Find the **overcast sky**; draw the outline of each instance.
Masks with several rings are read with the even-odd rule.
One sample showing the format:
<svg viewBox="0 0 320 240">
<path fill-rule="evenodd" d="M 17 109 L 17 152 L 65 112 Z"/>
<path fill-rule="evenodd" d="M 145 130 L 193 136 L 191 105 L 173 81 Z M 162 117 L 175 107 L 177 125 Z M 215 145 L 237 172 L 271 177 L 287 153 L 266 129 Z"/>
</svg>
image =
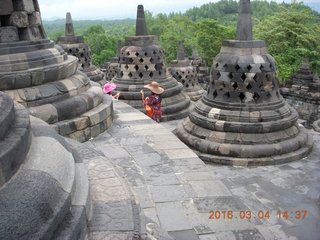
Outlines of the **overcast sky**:
<svg viewBox="0 0 320 240">
<path fill-rule="evenodd" d="M 216 2 L 217 0 L 151 0 L 38 0 L 39 2 L 43 20 L 44 19 L 61 18 L 65 18 L 66 12 L 71 12 L 73 19 L 83 19 L 87 20 L 92 19 L 113 19 L 136 18 L 136 8 L 138 4 L 143 4 L 144 8 L 155 14 L 160 13 L 179 12 L 179 11 L 183 12 L 192 7 L 196 6 L 200 6 L 205 3 Z M 308 0 L 307 2 L 319 2 L 320 0 Z M 282 2 L 282 0 L 277 0 L 277 2 Z M 290 0 L 286 0 L 286 2 L 290 2 Z"/>
</svg>

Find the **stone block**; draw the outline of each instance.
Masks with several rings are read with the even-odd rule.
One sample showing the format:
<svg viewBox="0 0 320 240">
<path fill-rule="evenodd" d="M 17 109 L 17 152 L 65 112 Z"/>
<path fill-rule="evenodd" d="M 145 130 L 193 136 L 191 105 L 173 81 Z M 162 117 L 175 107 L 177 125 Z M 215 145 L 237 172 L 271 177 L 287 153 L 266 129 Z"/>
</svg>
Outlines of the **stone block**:
<svg viewBox="0 0 320 240">
<path fill-rule="evenodd" d="M 14 3 L 14 9 L 17 11 L 25 11 L 29 13 L 31 13 L 35 11 L 33 0 L 18 0 L 20 1 L 16 1 L 12 2 Z"/>
<path fill-rule="evenodd" d="M 19 40 L 26 40 L 24 41 L 32 40 L 30 41 L 38 40 L 42 39 L 41 30 L 40 32 L 39 26 L 35 25 L 33 25 L 26 28 L 21 29 L 21 33 L 20 37 L 21 39 Z"/>
<path fill-rule="evenodd" d="M 0 27 L 0 43 L 8 42 L 12 42 L 17 41 L 19 40 L 19 36 L 17 27 L 11 26 L 7 26 L 9 27 Z"/>
<path fill-rule="evenodd" d="M 13 89 L 15 85 L 15 76 L 13 75 L 1 75 L 0 78 L 0 90 L 6 90 Z"/>
<path fill-rule="evenodd" d="M 1 2 L 0 15 L 10 15 L 13 11 L 13 7 L 12 0 L 2 0 Z"/>
<path fill-rule="evenodd" d="M 29 20 L 29 24 L 32 25 L 40 25 L 41 23 L 41 17 L 39 12 L 32 12 L 32 13 L 28 15 Z"/>
<path fill-rule="evenodd" d="M 29 24 L 28 16 L 27 12 L 21 11 L 16 11 L 12 13 L 9 19 L 9 24 L 13 26 L 15 26 L 19 28 L 24 28 L 28 26 Z"/>
</svg>

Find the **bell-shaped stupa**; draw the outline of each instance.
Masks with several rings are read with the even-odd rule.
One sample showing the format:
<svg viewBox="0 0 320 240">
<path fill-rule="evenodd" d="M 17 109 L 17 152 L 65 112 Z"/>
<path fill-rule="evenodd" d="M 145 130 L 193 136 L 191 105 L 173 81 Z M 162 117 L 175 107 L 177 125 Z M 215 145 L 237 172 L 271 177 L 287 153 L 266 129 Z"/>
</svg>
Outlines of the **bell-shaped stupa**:
<svg viewBox="0 0 320 240">
<path fill-rule="evenodd" d="M 117 76 L 120 68 L 119 59 L 120 53 L 122 46 L 122 41 L 120 40 L 118 40 L 117 56 L 112 58 L 111 58 L 109 62 L 104 62 L 106 63 L 101 64 L 101 68 L 103 72 L 104 70 L 106 80 L 109 82 L 110 81 L 115 77 Z"/>
<path fill-rule="evenodd" d="M 265 42 L 261 40 L 252 40 L 251 10 L 249 0 L 240 0 L 240 9 L 238 20 L 237 40 L 231 40 L 223 41 L 220 52 L 214 60 L 211 70 L 211 79 L 208 91 L 195 105 L 186 119 L 177 126 L 177 134 L 181 140 L 190 146 L 203 160 L 215 163 L 246 166 L 276 164 L 300 159 L 306 156 L 312 149 L 312 141 L 303 127 L 298 126 L 297 122 L 298 116 L 297 112 L 289 106 L 280 94 L 276 63 L 272 56 L 267 53 Z"/>
<path fill-rule="evenodd" d="M 78 58 L 79 67 L 78 69 L 86 74 L 92 81 L 100 83 L 101 85 L 105 84 L 106 80 L 105 81 L 104 73 L 98 68 L 92 64 L 91 52 L 89 47 L 84 42 L 83 36 L 75 36 L 72 18 L 71 13 L 67 12 L 66 16 L 65 37 L 58 37 L 57 44 L 61 46 L 69 55 L 74 56 Z"/>
<path fill-rule="evenodd" d="M 168 68 L 169 71 L 176 80 L 182 84 L 184 88 L 183 91 L 189 96 L 192 101 L 196 101 L 200 99 L 205 92 L 205 91 L 201 86 L 198 81 L 197 72 L 196 67 L 192 66 L 191 62 L 186 56 L 185 48 L 184 47 L 182 41 L 179 41 L 177 59 L 172 61 L 171 65 L 172 66 Z"/>
<path fill-rule="evenodd" d="M 163 113 L 161 121 L 164 121 L 183 118 L 187 116 L 190 103 L 190 99 L 186 94 L 182 92 L 183 86 L 168 73 L 165 64 L 165 57 L 163 49 L 159 46 L 157 37 L 152 35 L 148 35 L 146 25 L 143 6 L 139 4 L 138 8 L 136 24 L 136 36 L 128 37 L 126 39 L 125 45 L 120 52 L 120 69 L 117 76 L 112 80 L 117 86 L 116 90 L 122 92 L 119 99 L 144 112 L 144 107 L 142 102 L 140 92 L 143 88 L 147 97 L 151 92 L 142 86 L 155 81 L 165 90 L 162 96 L 161 110 Z"/>
<path fill-rule="evenodd" d="M 112 100 L 108 97 L 104 97 L 100 84 L 92 82 L 84 73 L 78 71 L 78 58 L 69 55 L 59 46 L 55 44 L 47 38 L 41 21 L 39 5 L 37 0 L 5 1 L 1 3 L 0 14 L 1 19 L 0 32 L 0 91 L 3 91 L 12 97 L 14 101 L 18 102 L 28 109 L 31 114 L 49 123 L 59 134 L 83 141 L 87 140 L 97 135 L 105 130 L 112 122 Z"/>
<path fill-rule="evenodd" d="M 201 58 L 197 49 L 195 49 L 192 54 L 191 61 L 192 67 L 193 65 L 196 69 L 197 73 L 198 81 L 202 87 L 206 90 L 208 89 L 208 85 L 210 80 L 210 70 L 205 61 Z"/>
<path fill-rule="evenodd" d="M 304 120 L 307 120 L 307 125 L 309 126 L 316 120 L 320 119 L 320 81 L 317 75 L 313 73 L 310 67 L 308 60 L 304 58 L 304 60 L 301 64 L 300 69 L 286 82 L 285 87 L 280 89 L 281 93 L 288 103 L 294 107 L 297 111 L 299 113 L 299 117 Z"/>
</svg>

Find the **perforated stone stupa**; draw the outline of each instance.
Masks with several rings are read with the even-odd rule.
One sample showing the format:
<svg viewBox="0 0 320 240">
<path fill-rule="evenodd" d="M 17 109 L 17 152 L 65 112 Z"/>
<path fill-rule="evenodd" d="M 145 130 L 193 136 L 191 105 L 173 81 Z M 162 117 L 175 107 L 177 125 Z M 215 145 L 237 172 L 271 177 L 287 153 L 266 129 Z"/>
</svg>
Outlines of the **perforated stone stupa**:
<svg viewBox="0 0 320 240">
<path fill-rule="evenodd" d="M 250 0 L 241 0 L 238 19 L 237 40 L 231 40 L 223 41 L 220 52 L 214 60 L 211 70 L 211 80 L 208 91 L 195 105 L 186 119 L 177 126 L 177 134 L 179 138 L 191 147 L 203 160 L 222 164 L 245 165 L 260 165 L 277 164 L 300 159 L 306 156 L 312 149 L 312 141 L 303 127 L 298 126 L 297 122 L 298 116 L 297 112 L 288 105 L 280 94 L 275 60 L 267 52 L 265 42 L 261 40 L 252 40 Z"/>
<path fill-rule="evenodd" d="M 80 153 L 75 150 L 60 136 L 44 122 L 34 117 L 29 117 L 26 109 L 15 108 L 12 99 L 7 95 L 0 92 L 0 168 L 1 175 L 0 180 L 0 239 L 85 239 L 87 223 L 90 219 L 90 211 L 89 184 L 85 165 L 79 157 Z M 27 4 L 29 1 L 19 1 Z"/>
<path fill-rule="evenodd" d="M 59 134 L 83 141 L 87 140 L 97 135 L 111 125 L 112 121 L 112 100 L 104 95 L 100 85 L 91 81 L 85 74 L 77 70 L 78 66 L 78 59 L 72 56 L 68 56 L 60 46 L 56 45 L 46 37 L 42 24 L 38 2 L 34 0 L 12 1 L 7 0 L 1 2 L 0 14 L 1 20 L 0 33 L 0 91 L 3 91 L 9 95 L 17 102 L 21 104 L 28 109 L 31 114 L 43 120 L 52 125 Z"/>
<path fill-rule="evenodd" d="M 144 107 L 141 98 L 140 90 L 144 89 L 147 97 L 151 92 L 148 90 L 143 88 L 143 86 L 153 81 L 157 81 L 164 90 L 162 97 L 161 109 L 163 113 L 161 121 L 164 121 L 183 118 L 187 116 L 190 103 L 190 99 L 186 94 L 182 92 L 183 87 L 181 83 L 177 82 L 167 71 L 165 64 L 165 58 L 163 49 L 158 44 L 157 36 L 147 35 L 146 25 L 143 6 L 139 4 L 138 8 L 136 28 L 136 36 L 128 37 L 126 39 L 125 46 L 121 49 L 120 56 L 120 70 L 117 77 L 115 77 L 113 81 L 118 86 L 116 90 L 121 92 L 120 99 L 132 106 L 144 112 Z"/>
<path fill-rule="evenodd" d="M 308 125 L 312 124 L 315 120 L 320 119 L 320 81 L 317 75 L 313 73 L 309 66 L 309 62 L 305 58 L 299 70 L 287 81 L 285 87 L 281 88 L 281 93 L 290 105 L 294 107 L 297 111 L 301 119 L 307 120 Z"/>
<path fill-rule="evenodd" d="M 173 60 L 171 64 L 173 66 L 168 68 L 168 70 L 172 75 L 178 82 L 182 83 L 184 89 L 183 91 L 189 96 L 192 101 L 196 101 L 200 99 L 204 93 L 205 91 L 200 85 L 198 81 L 196 68 L 195 67 L 191 65 L 191 61 L 186 57 L 185 49 L 183 45 L 182 41 L 179 41 L 177 60 Z"/>
<path fill-rule="evenodd" d="M 192 67 L 193 65 L 196 69 L 197 73 L 198 81 L 202 87 L 206 90 L 207 90 L 210 79 L 210 70 L 206 63 L 200 56 L 197 49 L 195 49 L 192 54 L 191 61 Z"/>
<path fill-rule="evenodd" d="M 111 81 L 113 78 L 117 76 L 120 68 L 119 60 L 120 52 L 122 47 L 122 43 L 121 40 L 118 40 L 118 44 L 117 55 L 116 57 L 111 58 L 109 62 L 104 62 L 106 63 L 101 64 L 101 68 L 105 73 L 105 77 L 107 81 Z"/>
<path fill-rule="evenodd" d="M 87 44 L 85 44 L 82 36 L 75 36 L 72 18 L 69 12 L 66 15 L 66 19 L 65 34 L 66 36 L 58 38 L 57 43 L 59 45 L 70 55 L 78 58 L 79 70 L 83 72 L 93 81 L 100 83 L 101 85 L 105 84 L 106 80 L 105 81 L 104 73 L 98 68 L 92 64 L 91 52 Z"/>
</svg>

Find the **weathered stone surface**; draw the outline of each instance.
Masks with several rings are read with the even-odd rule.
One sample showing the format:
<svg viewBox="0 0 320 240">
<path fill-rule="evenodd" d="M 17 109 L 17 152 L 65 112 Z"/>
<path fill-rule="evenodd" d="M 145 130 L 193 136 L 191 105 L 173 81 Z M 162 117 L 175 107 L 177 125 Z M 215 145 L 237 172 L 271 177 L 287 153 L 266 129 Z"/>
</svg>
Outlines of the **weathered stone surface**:
<svg viewBox="0 0 320 240">
<path fill-rule="evenodd" d="M 13 11 L 13 1 L 11 0 L 3 0 L 1 6 L 0 11 L 0 15 L 10 15 Z"/>
<path fill-rule="evenodd" d="M 13 1 L 14 5 L 14 9 L 17 11 L 25 11 L 29 13 L 31 13 L 35 11 L 36 10 L 34 4 L 33 0 L 23 0 L 19 1 Z"/>
<path fill-rule="evenodd" d="M 75 173 L 75 161 L 70 146 L 46 124 L 40 120 L 29 116 L 26 110 L 9 111 L 10 107 L 10 101 L 5 103 L 9 109 L 3 108 L 4 98 L 0 93 L 0 109 L 6 111 L 9 115 L 13 112 L 15 116 L 12 125 L 0 124 L 1 127 L 7 126 L 4 138 L 0 138 L 0 178 L 2 186 L 0 192 L 0 212 L 1 218 L 0 239 L 17 239 L 21 238 L 36 239 L 53 239 L 66 239 L 60 236 L 69 237 L 76 236 L 77 239 L 84 239 L 85 234 L 86 222 L 90 216 L 86 212 L 90 205 L 88 195 L 89 192 L 85 169 L 82 167 L 81 176 Z M 0 119 L 0 123 L 6 121 L 3 114 Z M 9 145 L 2 149 L 5 144 Z M 31 130 L 33 134 L 31 138 Z"/>
<path fill-rule="evenodd" d="M 24 28 L 28 26 L 29 24 L 28 16 L 27 12 L 22 12 L 24 11 L 16 12 L 18 11 L 11 13 L 9 20 L 10 25 L 15 26 L 19 28 Z"/>
<path fill-rule="evenodd" d="M 0 43 L 11 42 L 18 41 L 19 39 L 18 31 L 16 27 L 10 26 L 8 27 L 0 27 Z"/>
<path fill-rule="evenodd" d="M 30 25 L 40 25 L 41 23 L 41 19 L 40 12 L 37 12 L 35 11 L 30 14 L 28 14 L 29 22 Z"/>
<path fill-rule="evenodd" d="M 33 25 L 25 28 L 21 29 L 20 40 L 25 40 L 25 41 L 29 40 L 33 41 L 42 39 L 43 37 L 43 36 L 40 31 L 40 29 L 38 25 Z"/>
</svg>

